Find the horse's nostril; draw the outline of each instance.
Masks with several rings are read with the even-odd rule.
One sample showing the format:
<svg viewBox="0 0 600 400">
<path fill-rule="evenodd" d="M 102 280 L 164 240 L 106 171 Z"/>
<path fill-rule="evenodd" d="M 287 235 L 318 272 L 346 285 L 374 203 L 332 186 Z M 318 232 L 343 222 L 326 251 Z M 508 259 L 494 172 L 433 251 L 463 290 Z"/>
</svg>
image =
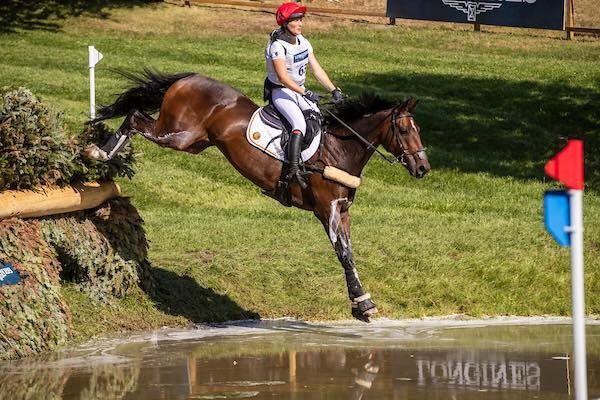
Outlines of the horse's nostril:
<svg viewBox="0 0 600 400">
<path fill-rule="evenodd" d="M 419 165 L 416 170 L 416 176 L 417 178 L 421 178 L 425 176 L 429 170 L 426 165 Z"/>
</svg>

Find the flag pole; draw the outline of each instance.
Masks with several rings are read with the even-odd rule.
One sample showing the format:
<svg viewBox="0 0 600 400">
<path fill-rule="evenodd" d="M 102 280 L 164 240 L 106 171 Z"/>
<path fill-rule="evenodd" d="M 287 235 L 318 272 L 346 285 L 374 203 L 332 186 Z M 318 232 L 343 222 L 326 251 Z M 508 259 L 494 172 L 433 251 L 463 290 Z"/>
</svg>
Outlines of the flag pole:
<svg viewBox="0 0 600 400">
<path fill-rule="evenodd" d="M 568 141 L 565 147 L 544 166 L 546 174 L 562 183 L 569 189 L 568 194 L 568 217 L 570 221 L 568 226 L 563 225 L 563 233 L 568 233 L 571 250 L 571 278 L 572 300 L 573 352 L 575 371 L 575 400 L 587 400 L 587 380 L 584 293 L 585 295 L 583 252 L 583 191 L 585 187 L 584 182 L 584 144 L 582 140 L 573 139 Z M 560 235 L 555 235 L 555 228 L 549 230 L 561 245 L 563 241 Z M 563 218 L 551 220 L 560 223 Z M 559 212 L 559 208 L 555 208 L 555 212 Z"/>
<path fill-rule="evenodd" d="M 88 64 L 89 70 L 90 92 L 90 119 L 94 119 L 96 115 L 95 96 L 95 65 L 104 57 L 101 53 L 96 50 L 94 46 L 88 46 Z"/>
<path fill-rule="evenodd" d="M 583 233 L 582 190 L 569 190 L 570 215 L 571 225 L 569 228 L 571 240 L 572 305 L 574 358 L 575 372 L 575 395 L 576 400 L 587 400 L 587 378 L 585 324 L 584 277 L 583 246 Z"/>
</svg>

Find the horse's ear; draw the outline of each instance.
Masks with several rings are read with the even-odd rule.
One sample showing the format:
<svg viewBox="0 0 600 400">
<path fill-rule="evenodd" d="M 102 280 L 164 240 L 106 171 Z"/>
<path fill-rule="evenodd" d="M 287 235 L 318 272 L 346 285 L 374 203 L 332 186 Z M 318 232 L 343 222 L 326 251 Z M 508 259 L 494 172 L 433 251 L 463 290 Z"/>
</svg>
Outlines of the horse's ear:
<svg viewBox="0 0 600 400">
<path fill-rule="evenodd" d="M 398 109 L 398 110 L 402 111 L 407 110 L 410 102 L 411 102 L 412 98 L 410 96 L 409 98 L 405 98 L 401 104 L 397 107 Z"/>
<path fill-rule="evenodd" d="M 404 99 L 404 100 L 398 107 L 399 110 L 406 111 L 410 113 L 412 113 L 416 107 L 419 101 L 419 100 L 416 99 L 412 97 L 409 97 Z"/>
<path fill-rule="evenodd" d="M 419 101 L 418 99 L 410 98 L 407 107 L 408 112 L 413 113 Z"/>
</svg>

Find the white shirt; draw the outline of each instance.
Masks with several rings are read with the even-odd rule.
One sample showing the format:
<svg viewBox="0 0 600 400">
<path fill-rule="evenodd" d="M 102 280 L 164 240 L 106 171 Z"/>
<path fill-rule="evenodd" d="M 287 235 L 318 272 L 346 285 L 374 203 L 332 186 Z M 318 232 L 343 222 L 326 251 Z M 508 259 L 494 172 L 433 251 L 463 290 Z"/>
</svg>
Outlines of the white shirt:
<svg viewBox="0 0 600 400">
<path fill-rule="evenodd" d="M 272 42 L 269 39 L 265 51 L 265 55 L 267 67 L 268 79 L 275 84 L 281 84 L 274 68 L 272 60 L 277 59 L 285 59 L 288 75 L 298 86 L 303 86 L 306 79 L 306 73 L 309 53 L 313 53 L 313 49 L 310 43 L 301 35 L 296 35 L 297 40 L 295 45 L 279 39 Z"/>
</svg>

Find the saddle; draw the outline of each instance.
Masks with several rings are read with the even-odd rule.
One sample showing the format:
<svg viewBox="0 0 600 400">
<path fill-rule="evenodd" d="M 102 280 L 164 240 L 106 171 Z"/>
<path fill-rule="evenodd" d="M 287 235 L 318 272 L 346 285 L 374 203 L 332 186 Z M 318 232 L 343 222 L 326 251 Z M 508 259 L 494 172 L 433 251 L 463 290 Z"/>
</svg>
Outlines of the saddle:
<svg viewBox="0 0 600 400">
<path fill-rule="evenodd" d="M 271 127 L 282 131 L 280 140 L 282 148 L 287 155 L 287 146 L 292 129 L 290 125 L 283 115 L 277 110 L 272 101 L 272 91 L 276 88 L 283 88 L 283 86 L 272 82 L 266 77 L 263 86 L 263 100 L 269 104 L 259 110 L 259 114 L 263 122 Z M 304 110 L 303 112 L 306 123 L 306 130 L 301 148 L 303 152 L 308 149 L 315 137 L 321 132 L 324 119 L 321 113 L 313 110 Z"/>
<path fill-rule="evenodd" d="M 288 121 L 283 116 L 274 106 L 271 102 L 269 104 L 263 107 L 259 111 L 259 115 L 262 121 L 271 127 L 282 131 L 280 139 L 280 145 L 282 150 L 287 154 L 287 149 L 292 128 Z M 306 123 L 306 130 L 300 150 L 304 151 L 309 148 L 316 136 L 320 134 L 322 129 L 323 118 L 322 114 L 313 110 L 304 110 L 303 112 Z"/>
<path fill-rule="evenodd" d="M 249 122 L 245 137 L 251 145 L 259 149 L 270 156 L 283 162 L 287 162 L 287 149 L 291 135 L 291 126 L 272 104 L 270 104 L 255 111 Z M 305 114 L 307 121 L 307 129 L 301 144 L 300 165 L 303 172 L 314 171 L 314 166 L 305 164 L 317 151 L 321 143 L 322 134 L 321 125 L 322 118 L 319 113 L 309 110 Z M 275 199 L 287 207 L 291 206 L 291 200 L 288 182 L 284 177 L 287 173 L 287 169 L 284 164 L 281 177 L 273 191 L 263 191 L 264 194 Z"/>
<path fill-rule="evenodd" d="M 266 154 L 285 163 L 287 159 L 287 150 L 291 129 L 284 117 L 279 115 L 273 105 L 269 105 L 256 110 L 251 117 L 246 132 L 246 138 L 249 143 Z M 323 134 L 320 115 L 315 112 L 312 116 L 309 111 L 307 121 L 307 131 L 302 145 L 301 160 L 301 168 L 306 172 L 317 172 L 322 174 L 324 178 L 334 181 L 351 188 L 357 188 L 360 184 L 360 177 L 355 177 L 340 169 L 330 166 L 321 167 L 305 163 L 316 153 L 320 146 Z M 264 194 L 275 199 L 287 207 L 291 206 L 291 201 L 289 189 L 284 180 L 280 179 L 275 189 L 268 191 L 263 191 Z M 282 178 L 286 173 L 285 166 L 282 170 Z"/>
<path fill-rule="evenodd" d="M 271 106 L 266 106 L 255 111 L 250 120 L 246 132 L 246 140 L 253 146 L 259 149 L 268 155 L 285 163 L 287 160 L 287 145 L 289 141 L 291 129 L 287 122 L 283 122 L 284 118 L 279 116 L 276 110 Z M 318 124 L 313 120 L 313 117 L 309 117 L 308 129 L 301 147 L 301 159 L 304 163 L 315 154 L 319 147 L 322 135 L 320 127 L 317 129 Z"/>
</svg>

